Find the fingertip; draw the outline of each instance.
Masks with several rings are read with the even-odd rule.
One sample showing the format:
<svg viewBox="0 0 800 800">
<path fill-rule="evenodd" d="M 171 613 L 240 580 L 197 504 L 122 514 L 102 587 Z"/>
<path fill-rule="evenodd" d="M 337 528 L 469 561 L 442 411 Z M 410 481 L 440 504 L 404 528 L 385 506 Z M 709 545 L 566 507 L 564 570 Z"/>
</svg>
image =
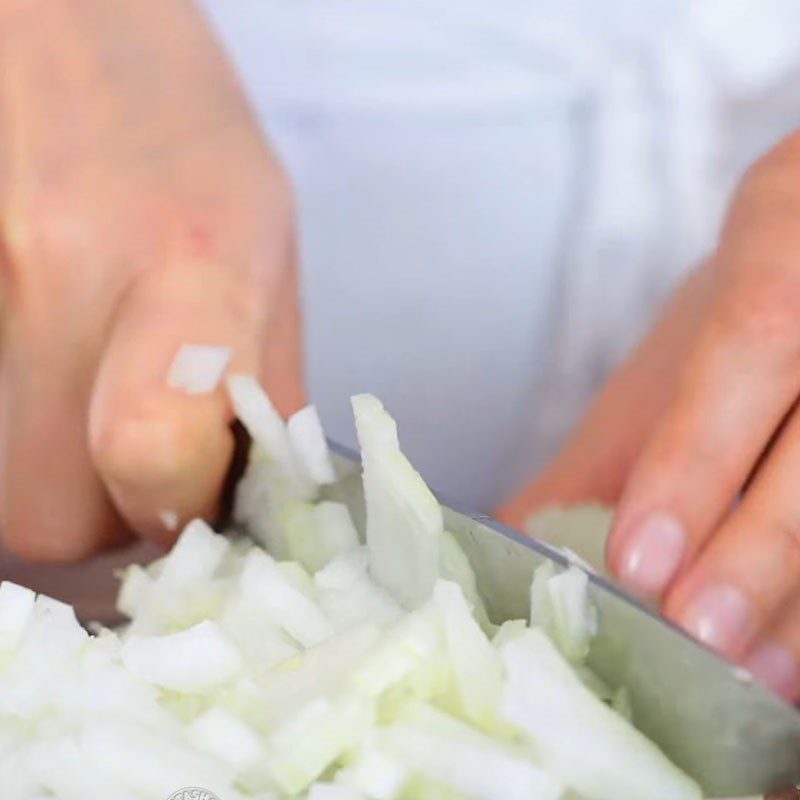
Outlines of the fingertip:
<svg viewBox="0 0 800 800">
<path fill-rule="evenodd" d="M 111 419 L 94 428 L 91 447 L 95 462 L 112 498 L 129 524 L 143 536 L 164 545 L 172 544 L 182 523 L 196 516 L 209 518 L 214 515 L 233 451 L 233 437 L 228 429 L 225 416 L 201 403 L 193 409 L 191 397 L 182 413 L 162 412 L 156 415 L 115 420 Z"/>
<path fill-rule="evenodd" d="M 108 482 L 123 485 L 149 484 L 153 486 L 169 483 L 192 466 L 191 458 L 196 448 L 194 433 L 183 419 L 155 414 L 151 416 L 107 417 L 90 428 L 90 448 L 96 465 Z"/>
</svg>

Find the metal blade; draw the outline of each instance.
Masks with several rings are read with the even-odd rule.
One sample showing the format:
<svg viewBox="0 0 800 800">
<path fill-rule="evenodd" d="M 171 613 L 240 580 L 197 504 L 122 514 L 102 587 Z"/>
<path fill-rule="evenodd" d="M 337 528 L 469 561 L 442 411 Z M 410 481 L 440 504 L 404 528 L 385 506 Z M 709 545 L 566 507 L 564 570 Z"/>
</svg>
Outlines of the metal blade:
<svg viewBox="0 0 800 800">
<path fill-rule="evenodd" d="M 636 726 L 660 746 L 671 759 L 700 783 L 707 796 L 737 796 L 763 793 L 800 781 L 800 713 L 695 641 L 647 607 L 599 576 L 590 575 L 590 594 L 600 616 L 600 631 L 592 646 L 588 665 L 612 687 L 625 686 L 630 694 Z M 453 533 L 471 561 L 490 616 L 494 622 L 529 617 L 529 587 L 534 570 L 547 559 L 565 567 L 568 563 L 563 553 L 538 540 L 527 538 L 487 518 L 444 507 L 445 528 Z M 342 478 L 332 494 L 349 505 L 358 524 L 363 525 L 363 495 L 358 461 L 350 451 L 334 445 Z"/>
</svg>

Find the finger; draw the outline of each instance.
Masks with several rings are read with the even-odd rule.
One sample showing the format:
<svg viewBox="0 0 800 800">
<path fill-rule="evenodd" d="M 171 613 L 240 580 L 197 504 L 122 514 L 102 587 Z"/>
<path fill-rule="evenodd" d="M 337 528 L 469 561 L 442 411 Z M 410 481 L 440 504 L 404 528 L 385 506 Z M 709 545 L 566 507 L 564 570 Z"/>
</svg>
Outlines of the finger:
<svg viewBox="0 0 800 800">
<path fill-rule="evenodd" d="M 8 547 L 21 556 L 35 560 L 70 561 L 82 558 L 124 537 L 124 526 L 113 510 L 102 485 L 95 475 L 86 439 L 87 409 L 95 355 L 80 342 L 95 341 L 76 315 L 56 315 L 51 309 L 42 325 L 13 319 L 6 333 L 2 374 L 2 416 L 0 454 L 2 533 Z"/>
<path fill-rule="evenodd" d="M 777 179 L 771 166 L 746 187 L 732 217 L 732 225 L 717 256 L 718 294 L 685 368 L 676 395 L 633 468 L 621 500 L 609 545 L 608 558 L 612 572 L 635 590 L 660 597 L 678 573 L 690 564 L 716 526 L 722 521 L 758 459 L 800 391 L 800 331 L 796 311 L 800 298 L 800 287 L 795 260 L 800 251 L 800 234 L 795 221 L 800 211 L 800 198 L 793 182 L 788 186 L 782 171 Z"/>
<path fill-rule="evenodd" d="M 259 359 L 267 326 L 267 287 L 255 285 L 244 272 L 207 261 L 189 260 L 167 269 L 151 271 L 139 279 L 121 304 L 112 335 L 102 360 L 90 409 L 90 440 L 94 460 L 117 507 L 133 527 L 142 534 L 165 542 L 174 537 L 174 528 L 193 516 L 213 516 L 234 443 L 229 428 L 231 411 L 222 385 L 209 394 L 191 395 L 168 385 L 167 378 L 173 360 L 183 343 L 214 345 L 230 348 L 232 370 L 261 374 Z"/>
<path fill-rule="evenodd" d="M 797 702 L 800 698 L 800 595 L 795 594 L 770 624 L 741 663 L 745 668 L 769 688 L 790 702 Z"/>
<path fill-rule="evenodd" d="M 694 272 L 671 300 L 654 330 L 622 367 L 613 374 L 565 446 L 547 470 L 506 502 L 495 514 L 501 520 L 521 530 L 533 510 L 551 505 L 565 505 L 593 501 L 611 505 L 617 502 L 632 462 L 665 406 L 708 302 L 710 287 L 709 272 L 701 269 Z"/>
<path fill-rule="evenodd" d="M 732 657 L 738 657 L 795 591 L 800 577 L 800 507 L 797 494 L 797 476 L 800 469 L 800 413 L 795 411 L 740 504 L 715 534 L 697 561 L 676 584 L 667 597 L 666 612 L 679 624 L 712 647 Z"/>
</svg>

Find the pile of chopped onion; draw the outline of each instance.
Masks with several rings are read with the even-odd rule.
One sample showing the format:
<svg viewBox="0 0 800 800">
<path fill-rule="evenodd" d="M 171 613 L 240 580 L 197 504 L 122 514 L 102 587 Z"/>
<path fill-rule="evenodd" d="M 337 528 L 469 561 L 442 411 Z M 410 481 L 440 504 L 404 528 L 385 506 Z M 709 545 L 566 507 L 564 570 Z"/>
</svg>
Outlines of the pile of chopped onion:
<svg viewBox="0 0 800 800">
<path fill-rule="evenodd" d="M 7 582 L 0 585 L 0 783 L 2 800 L 90 799 L 163 800 L 183 786 L 200 786 L 224 800 L 286 798 L 317 800 L 643 800 L 698 800 L 700 789 L 632 725 L 624 692 L 603 686 L 583 664 L 598 621 L 587 599 L 587 574 L 575 566 L 559 574 L 549 565 L 538 570 L 531 588 L 531 619 L 490 624 L 477 591 L 474 573 L 455 539 L 444 530 L 441 506 L 400 451 L 395 424 L 375 397 L 364 395 L 352 399 L 362 452 L 367 516 L 365 536 L 361 538 L 346 506 L 321 498 L 321 486 L 334 480 L 334 469 L 316 412 L 309 407 L 284 423 L 253 378 L 235 375 L 227 380 L 233 404 L 254 442 L 248 470 L 239 487 L 235 515 L 253 539 L 219 535 L 199 519 L 187 525 L 171 553 L 147 567 L 129 566 L 122 581 L 117 607 L 130 621 L 120 630 L 87 635 L 69 606 Z"/>
</svg>

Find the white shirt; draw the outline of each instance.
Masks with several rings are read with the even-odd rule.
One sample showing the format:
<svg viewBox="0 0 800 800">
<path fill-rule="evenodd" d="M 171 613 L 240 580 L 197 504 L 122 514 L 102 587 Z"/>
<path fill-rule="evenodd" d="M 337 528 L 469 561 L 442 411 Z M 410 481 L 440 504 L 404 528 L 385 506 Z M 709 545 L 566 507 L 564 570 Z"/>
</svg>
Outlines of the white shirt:
<svg viewBox="0 0 800 800">
<path fill-rule="evenodd" d="M 348 398 L 359 390 L 377 393 L 397 419 L 404 448 L 432 485 L 468 506 L 490 508 L 553 453 L 609 370 L 619 362 L 683 272 L 712 245 L 726 198 L 745 164 L 800 121 L 800 101 L 794 101 L 800 73 L 800 5 L 794 0 L 498 0 L 205 0 L 206 7 L 240 72 L 253 104 L 289 171 L 298 196 L 310 388 L 330 434 L 347 444 L 355 441 Z"/>
</svg>

